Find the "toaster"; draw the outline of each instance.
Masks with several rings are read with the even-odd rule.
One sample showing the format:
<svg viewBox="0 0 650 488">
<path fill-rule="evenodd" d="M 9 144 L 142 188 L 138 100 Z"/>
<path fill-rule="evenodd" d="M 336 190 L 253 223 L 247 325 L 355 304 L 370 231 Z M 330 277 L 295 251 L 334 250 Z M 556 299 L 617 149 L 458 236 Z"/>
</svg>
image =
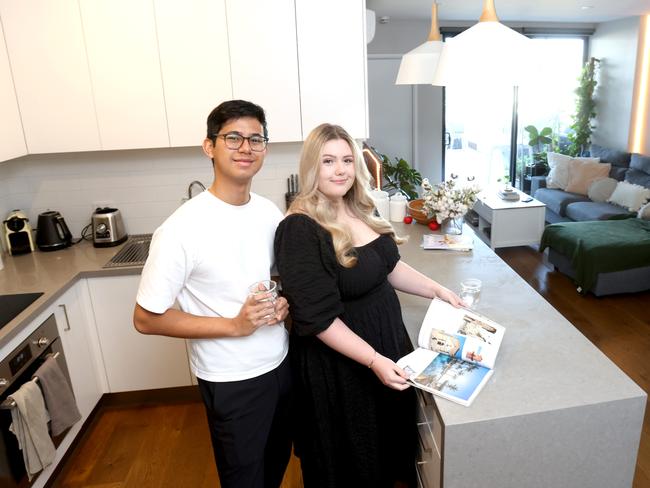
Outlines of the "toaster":
<svg viewBox="0 0 650 488">
<path fill-rule="evenodd" d="M 94 247 L 107 247 L 116 246 L 126 241 L 128 237 L 120 211 L 115 208 L 105 207 L 96 209 L 92 216 L 92 231 Z"/>
</svg>

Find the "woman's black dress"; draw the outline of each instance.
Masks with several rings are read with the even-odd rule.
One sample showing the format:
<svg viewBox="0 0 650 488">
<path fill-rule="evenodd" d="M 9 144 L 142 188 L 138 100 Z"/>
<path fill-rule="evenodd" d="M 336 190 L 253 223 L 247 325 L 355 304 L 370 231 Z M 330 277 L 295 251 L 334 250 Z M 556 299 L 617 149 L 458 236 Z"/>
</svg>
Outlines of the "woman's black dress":
<svg viewBox="0 0 650 488">
<path fill-rule="evenodd" d="M 358 261 L 353 268 L 344 268 L 337 262 L 330 234 L 310 217 L 294 213 L 279 224 L 275 239 L 275 253 L 284 295 L 288 298 L 292 323 L 290 350 L 296 400 L 296 452 L 300 458 L 306 487 L 392 487 L 396 479 L 414 486 L 417 434 L 414 390 L 398 391 L 384 386 L 372 371 L 328 347 L 316 337 L 338 317 L 353 331 L 383 355 L 395 361 L 413 350 L 402 320 L 398 298 L 387 277 L 399 260 L 397 247 L 391 236 L 383 235 L 356 250 Z"/>
</svg>

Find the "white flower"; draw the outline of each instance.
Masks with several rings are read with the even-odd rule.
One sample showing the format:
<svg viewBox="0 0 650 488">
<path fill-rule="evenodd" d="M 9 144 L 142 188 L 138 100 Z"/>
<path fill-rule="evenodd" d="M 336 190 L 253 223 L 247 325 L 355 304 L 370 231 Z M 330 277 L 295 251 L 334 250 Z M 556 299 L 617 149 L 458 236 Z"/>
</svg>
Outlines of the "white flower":
<svg viewBox="0 0 650 488">
<path fill-rule="evenodd" d="M 432 186 L 428 179 L 424 178 L 422 183 L 423 193 L 422 197 L 424 201 L 423 208 L 427 212 L 430 217 L 435 217 L 438 223 L 442 223 L 445 219 L 451 218 L 462 217 L 474 204 L 476 200 L 476 196 L 479 191 L 478 187 L 472 186 L 461 188 L 456 188 L 456 182 L 451 180 Z"/>
</svg>

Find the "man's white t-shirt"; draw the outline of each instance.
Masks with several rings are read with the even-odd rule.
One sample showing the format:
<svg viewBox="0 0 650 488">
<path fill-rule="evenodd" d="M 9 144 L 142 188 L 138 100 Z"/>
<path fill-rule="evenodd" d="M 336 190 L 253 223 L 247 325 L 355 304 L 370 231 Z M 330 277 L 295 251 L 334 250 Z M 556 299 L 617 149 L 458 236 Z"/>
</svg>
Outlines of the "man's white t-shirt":
<svg viewBox="0 0 650 488">
<path fill-rule="evenodd" d="M 178 208 L 154 233 L 149 255 L 143 270 L 136 303 L 150 312 L 163 313 L 172 307 L 177 299 L 180 309 L 193 315 L 232 318 L 238 314 L 248 295 L 248 287 L 258 281 L 270 279 L 271 270 L 274 265 L 273 241 L 277 226 L 284 216 L 271 201 L 252 193 L 248 203 L 240 206 L 231 205 L 222 201 L 207 190 Z M 194 374 L 204 380 L 216 382 L 235 381 L 256 377 L 276 368 L 286 356 L 288 349 L 288 333 L 282 324 L 260 327 L 251 336 L 191 340 L 191 367 Z"/>
</svg>

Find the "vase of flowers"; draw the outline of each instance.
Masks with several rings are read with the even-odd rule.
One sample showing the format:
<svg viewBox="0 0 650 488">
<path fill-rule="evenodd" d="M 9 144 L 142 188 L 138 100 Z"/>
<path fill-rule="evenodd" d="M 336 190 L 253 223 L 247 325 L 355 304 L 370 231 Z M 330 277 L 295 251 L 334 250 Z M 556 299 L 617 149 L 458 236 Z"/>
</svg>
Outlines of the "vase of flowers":
<svg viewBox="0 0 650 488">
<path fill-rule="evenodd" d="M 436 185 L 431 185 L 428 179 L 423 179 L 422 184 L 423 193 L 422 198 L 424 201 L 422 208 L 442 226 L 442 232 L 446 234 L 458 234 L 462 233 L 462 223 L 464 215 L 471 209 L 476 201 L 477 195 L 480 190 L 476 186 L 472 185 L 457 187 L 455 179 L 448 180 Z"/>
</svg>

